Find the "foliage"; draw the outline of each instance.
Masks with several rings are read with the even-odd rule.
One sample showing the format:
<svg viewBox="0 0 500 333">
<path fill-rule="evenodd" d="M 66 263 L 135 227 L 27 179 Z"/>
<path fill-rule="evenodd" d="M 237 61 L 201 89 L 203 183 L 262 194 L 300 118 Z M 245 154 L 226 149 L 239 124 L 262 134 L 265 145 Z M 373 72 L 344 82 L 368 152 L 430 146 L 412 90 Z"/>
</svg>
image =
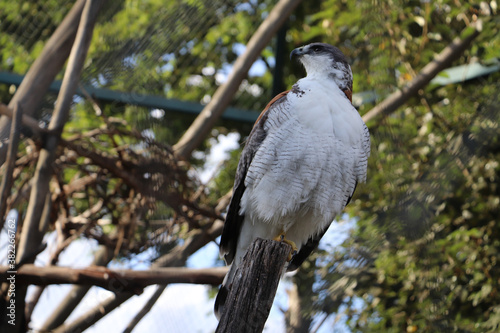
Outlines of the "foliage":
<svg viewBox="0 0 500 333">
<path fill-rule="evenodd" d="M 20 2 L 0 1 L 0 26 L 2 31 L 8 31 L 11 33 L 2 33 L 0 40 L 0 47 L 3 51 L 0 54 L 0 62 L 2 65 L 2 70 L 7 70 L 19 73 L 25 73 L 29 67 L 30 63 L 34 61 L 41 50 L 44 44 L 62 21 L 66 12 L 71 8 L 72 3 L 68 2 L 62 5 L 56 1 L 26 1 Z M 25 22 L 30 22 L 35 29 L 26 29 Z M 44 15 L 50 11 L 51 15 Z"/>
<path fill-rule="evenodd" d="M 313 289 L 321 296 L 316 302 L 316 311 L 330 313 L 339 311 L 348 305 L 345 315 L 352 330 L 372 332 L 431 331 L 498 331 L 499 271 L 495 266 L 499 253 L 498 223 L 500 202 L 499 179 L 499 147 L 498 72 L 488 77 L 457 85 L 423 91 L 403 109 L 372 128 L 372 153 L 367 184 L 359 187 L 349 209 L 359 220 L 353 234 L 319 271 L 321 287 Z M 355 78 L 355 91 L 374 89 L 382 96 L 405 84 L 472 21 L 482 16 L 485 28 L 473 47 L 456 62 L 462 64 L 475 59 L 490 60 L 500 52 L 497 16 L 486 16 L 474 5 L 457 6 L 452 2 L 382 2 L 378 3 L 325 1 L 321 11 L 310 17 L 310 23 L 303 32 L 291 30 L 295 37 L 305 39 L 300 43 L 319 38 L 339 46 L 351 57 Z M 359 109 L 362 114 L 369 106 Z M 360 301 L 362 306 L 351 306 Z"/>
<path fill-rule="evenodd" d="M 211 95 L 221 83 L 218 74 L 228 75 L 227 66 L 235 60 L 239 52 L 235 45 L 245 45 L 268 7 L 254 1 L 243 6 L 236 1 L 126 1 L 108 2 L 100 14 L 82 76 L 83 83 L 133 94 L 162 95 L 166 97 L 199 102 Z M 57 170 L 63 170 L 58 181 L 60 185 L 82 182 L 89 177 L 94 177 L 93 186 L 82 192 L 76 191 L 57 199 L 53 209 L 56 213 L 62 206 L 71 219 L 81 216 L 102 199 L 105 203 L 98 214 L 94 214 L 93 223 L 102 218 L 119 228 L 94 226 L 95 235 L 103 234 L 114 242 L 120 237 L 133 235 L 142 238 L 137 244 L 162 244 L 158 239 L 167 239 L 171 244 L 160 250 L 159 255 L 192 229 L 208 221 L 194 222 L 192 214 L 186 219 L 189 210 L 178 203 L 158 201 L 155 205 L 143 198 L 131 184 L 120 180 L 119 176 L 105 171 L 84 156 L 67 159 L 64 154 L 74 155 L 67 150 L 62 150 Z M 125 105 L 75 98 L 75 103 L 63 136 L 67 140 L 76 138 L 83 132 L 81 145 L 108 157 L 130 158 L 128 167 L 141 156 L 154 159 L 158 156 L 148 151 L 152 143 L 173 144 L 195 118 L 190 115 L 174 114 L 131 105 Z M 44 3 L 29 1 L 16 2 L 0 1 L 0 12 L 2 35 L 0 40 L 2 69 L 23 75 L 40 53 L 43 46 L 72 6 L 73 2 L 48 1 Z M 197 207 L 215 206 L 216 197 L 212 194 L 210 201 L 203 195 L 195 194 L 194 187 L 201 185 L 191 173 L 190 183 L 186 183 L 186 178 L 167 185 L 154 178 L 155 188 L 169 186 L 179 190 L 178 196 L 188 203 L 192 194 Z M 29 156 L 14 187 L 19 192 L 30 189 L 25 177 L 33 174 L 40 142 L 28 140 L 22 147 L 22 155 Z M 261 94 L 263 89 L 259 85 L 270 85 L 271 74 L 248 78 L 246 85 Z M 49 96 L 38 116 L 42 122 L 49 123 L 55 96 Z M 145 247 L 127 244 L 116 249 L 119 255 L 142 251 Z M 134 225 L 127 222 L 132 216 L 126 212 L 134 206 L 143 225 Z M 1 86 L 1 101 L 6 104 L 16 90 Z M 239 96 L 251 96 L 249 108 L 257 104 L 251 89 L 242 89 Z M 14 200 L 10 206 L 23 212 L 27 204 L 25 200 Z M 133 205 L 126 205 L 119 198 L 132 198 L 139 201 Z M 20 28 L 32 22 L 37 29 L 25 32 Z M 80 225 L 68 224 L 68 234 Z M 113 131 L 117 125 L 122 131 L 120 136 Z M 259 108 L 268 97 L 263 95 Z M 127 231 L 121 230 L 124 224 L 128 224 Z M 143 167 L 153 167 L 148 161 Z M 180 226 L 174 227 L 174 219 Z M 201 163 L 193 158 L 192 163 Z M 273 56 L 268 49 L 267 56 Z"/>
<path fill-rule="evenodd" d="M 355 209 L 361 218 L 351 240 L 345 243 L 342 257 L 336 256 L 335 264 L 323 267 L 328 274 L 324 288 L 330 288 L 337 281 L 347 277 L 354 284 L 353 295 L 365 300 L 364 310 L 356 316 L 350 313 L 352 327 L 361 331 L 401 331 L 415 327 L 423 331 L 495 331 L 499 328 L 490 324 L 498 303 L 498 270 L 495 265 L 500 243 L 498 237 L 499 175 L 498 122 L 500 117 L 495 100 L 480 106 L 474 105 L 478 99 L 485 100 L 498 78 L 490 77 L 480 91 L 476 81 L 463 86 L 464 98 L 455 104 L 430 111 L 420 106 L 412 106 L 408 121 L 397 122 L 402 128 L 395 134 L 395 125 L 379 127 L 375 136 L 377 145 L 373 151 L 370 181 L 355 202 Z M 394 146 L 395 139 L 405 142 L 404 146 Z M 335 297 L 345 297 L 336 290 Z M 354 261 L 357 271 L 350 270 Z M 458 116 L 454 120 L 449 111 Z"/>
<path fill-rule="evenodd" d="M 367 185 L 359 185 L 348 211 L 359 219 L 350 239 L 333 253 L 318 250 L 295 277 L 305 317 L 343 312 L 352 331 L 382 332 L 449 331 L 496 331 L 500 329 L 499 271 L 498 264 L 500 241 L 498 226 L 500 199 L 499 73 L 444 88 L 428 87 L 396 113 L 371 127 L 372 151 Z M 214 210 L 218 199 L 231 189 L 239 151 L 235 151 L 205 192 L 185 161 L 175 161 L 168 145 L 175 143 L 194 117 L 115 103 L 94 105 L 86 99 L 77 98 L 63 136 L 68 145 L 62 146 L 54 166 L 57 172 L 51 183 L 54 205 L 50 228 L 57 229 L 61 223 L 65 237 L 80 232 L 113 248 L 118 256 L 127 256 L 157 245 L 158 255 L 170 253 L 197 229 L 203 230 L 219 217 Z M 228 73 L 229 68 L 275 1 L 149 1 L 108 2 L 97 26 L 82 79 L 85 83 L 120 91 L 159 95 L 171 98 L 206 103 Z M 276 59 L 285 57 L 296 46 L 319 40 L 339 46 L 350 59 L 354 74 L 354 92 L 375 90 L 382 97 L 407 84 L 439 52 L 476 20 L 483 19 L 484 29 L 473 45 L 455 64 L 495 60 L 500 51 L 499 19 L 495 8 L 462 1 L 354 1 L 329 0 L 303 2 L 288 22 L 285 54 L 276 54 L 273 46 L 266 47 L 258 61 L 266 71 L 248 77 L 233 101 L 239 108 L 260 109 L 269 101 Z M 74 2 L 0 1 L 0 61 L 3 70 L 24 73 Z M 15 171 L 16 179 L 9 204 L 22 212 L 26 210 L 28 193 L 41 143 L 34 136 L 23 140 Z M 284 67 L 284 84 L 289 88 L 304 72 L 295 64 Z M 221 121 L 215 133 L 236 129 L 247 136 L 250 126 Z M 44 123 L 50 118 L 53 99 L 48 99 L 40 118 Z M 20 33 L 20 22 L 30 22 L 41 29 Z M 14 91 L 1 86 L 0 97 L 6 104 Z M 359 111 L 364 114 L 372 105 L 363 105 Z"/>
</svg>

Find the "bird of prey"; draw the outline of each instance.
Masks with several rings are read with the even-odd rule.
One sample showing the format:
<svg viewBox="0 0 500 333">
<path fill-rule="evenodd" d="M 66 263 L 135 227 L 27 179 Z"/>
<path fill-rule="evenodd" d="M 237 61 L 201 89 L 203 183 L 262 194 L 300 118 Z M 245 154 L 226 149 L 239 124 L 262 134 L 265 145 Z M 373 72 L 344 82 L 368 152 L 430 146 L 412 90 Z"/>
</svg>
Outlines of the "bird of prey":
<svg viewBox="0 0 500 333">
<path fill-rule="evenodd" d="M 215 307 L 216 317 L 220 316 L 237 268 L 250 244 L 257 238 L 283 240 L 291 244 L 294 252 L 287 266 L 288 271 L 295 270 L 317 246 L 320 240 L 334 219 L 350 201 L 358 182 L 364 182 L 366 178 L 367 162 L 370 152 L 370 139 L 368 130 L 352 103 L 352 72 L 345 56 L 338 48 L 324 43 L 313 43 L 293 50 L 290 57 L 299 59 L 308 74 L 295 83 L 291 90 L 281 93 L 271 100 L 257 120 L 246 142 L 237 169 L 232 197 L 227 214 L 220 243 L 220 253 L 231 267 L 216 298 Z"/>
</svg>

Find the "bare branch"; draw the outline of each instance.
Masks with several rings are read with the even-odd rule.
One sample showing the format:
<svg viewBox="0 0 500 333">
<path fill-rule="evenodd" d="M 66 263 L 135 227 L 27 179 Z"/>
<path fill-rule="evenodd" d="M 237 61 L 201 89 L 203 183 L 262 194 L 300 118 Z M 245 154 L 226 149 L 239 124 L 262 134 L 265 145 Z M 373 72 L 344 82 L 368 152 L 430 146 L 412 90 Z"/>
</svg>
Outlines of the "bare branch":
<svg viewBox="0 0 500 333">
<path fill-rule="evenodd" d="M 200 269 L 194 269 L 179 267 L 160 268 L 148 270 L 113 270 L 103 267 L 91 267 L 79 269 L 75 269 L 67 267 L 53 266 L 42 267 L 31 264 L 27 264 L 18 268 L 16 276 L 16 281 L 25 284 L 45 285 L 56 284 L 64 284 L 95 285 L 112 291 L 121 290 L 132 291 L 136 293 L 141 293 L 144 287 L 154 284 L 185 283 L 219 285 L 222 281 L 224 276 L 227 271 L 227 267 Z M 0 279 L 4 280 L 10 275 L 6 272 L 9 270 L 8 266 L 0 266 Z"/>
<path fill-rule="evenodd" d="M 59 304 L 57 308 L 53 311 L 48 319 L 44 323 L 41 329 L 42 332 L 46 331 L 50 331 L 63 324 L 65 320 L 69 317 L 72 312 L 81 301 L 90 288 L 90 286 L 74 285 L 70 291 L 66 296 Z M 112 251 L 106 247 L 101 245 L 96 252 L 92 265 L 101 266 L 105 266 L 112 260 Z"/>
<path fill-rule="evenodd" d="M 43 236 L 47 228 L 50 215 L 51 202 L 49 188 L 49 183 L 53 173 L 52 166 L 55 159 L 57 146 L 64 125 L 68 117 L 71 103 L 77 87 L 80 75 L 91 39 L 94 26 L 102 0 L 91 0 L 85 2 L 85 6 L 82 12 L 75 41 L 71 51 L 63 81 L 52 118 L 48 126 L 48 130 L 56 130 L 51 135 L 47 135 L 43 148 L 40 153 L 33 181 L 34 185 L 32 188 L 19 243 L 17 259 L 17 263 L 30 262 L 34 260 L 33 254 L 38 252 Z M 20 311 L 16 327 L 7 324 L 6 331 L 20 331 L 25 329 L 25 323 L 24 311 Z M 24 310 L 24 301 L 26 294 L 26 285 L 16 291 L 16 306 Z M 33 89 L 38 89 L 38 85 L 34 85 Z M 32 82 L 26 84 L 29 86 Z"/>
<path fill-rule="evenodd" d="M 78 0 L 50 38 L 44 47 L 43 51 L 30 68 L 25 77 L 9 104 L 9 108 L 13 109 L 19 102 L 26 116 L 33 116 L 55 77 L 60 71 L 64 65 L 67 59 L 74 41 L 82 12 L 86 1 L 84 0 Z M 11 121 L 6 116 L 0 118 L 0 140 L 7 138 Z M 4 164 L 6 151 L 5 146 L 0 146 L 0 165 Z"/>
<path fill-rule="evenodd" d="M 184 242 L 184 244 L 176 247 L 168 254 L 162 257 L 155 262 L 152 267 L 152 272 L 160 267 L 173 266 L 183 266 L 190 255 L 198 250 L 209 242 L 212 241 L 222 233 L 223 223 L 221 220 L 216 220 L 208 230 L 195 230 L 189 239 Z M 78 330 L 82 331 L 95 323 L 115 308 L 119 306 L 133 296 L 133 293 L 126 291 L 119 291 L 113 298 L 106 300 L 99 304 L 84 315 L 80 317 L 70 324 L 58 327 L 54 332 L 66 332 L 69 328 L 72 330 Z M 219 282 L 214 285 L 220 284 L 228 268 L 219 268 L 222 271 Z M 175 268 L 182 270 L 187 268 Z M 162 283 L 165 284 L 164 280 Z"/>
<path fill-rule="evenodd" d="M 191 237 L 185 241 L 183 245 L 178 246 L 165 255 L 156 260 L 153 264 L 152 268 L 165 267 L 178 267 L 184 265 L 189 256 L 197 251 L 211 241 L 214 241 L 222 232 L 224 223 L 220 220 L 216 220 L 211 227 L 207 230 L 200 229 L 193 231 Z"/>
<path fill-rule="evenodd" d="M 131 333 L 136 326 L 140 321 L 151 309 L 156 302 L 160 297 L 166 288 L 166 285 L 160 285 L 155 292 L 149 299 L 143 307 L 129 323 L 123 332 L 124 333 Z"/>
<path fill-rule="evenodd" d="M 14 120 L 12 123 L 9 140 L 9 147 L 7 155 L 7 163 L 5 172 L 1 183 L 0 190 L 0 230 L 4 229 L 3 228 L 4 222 L 4 216 L 6 212 L 7 199 L 10 195 L 12 185 L 13 181 L 13 172 L 17 155 L 18 146 L 20 138 L 21 121 L 22 115 L 22 110 L 17 103 L 13 115 Z"/>
<path fill-rule="evenodd" d="M 113 295 L 101 303 L 100 302 L 99 306 L 92 309 L 72 322 L 68 324 L 64 324 L 60 326 L 55 329 L 49 332 L 54 333 L 82 332 L 94 324 L 98 321 L 103 317 L 112 311 L 135 294 L 131 292 L 121 292 Z"/>
<path fill-rule="evenodd" d="M 473 32 L 463 39 L 457 38 L 437 55 L 433 61 L 427 64 L 413 80 L 404 88 L 393 93 L 386 98 L 382 102 L 378 104 L 363 116 L 363 121 L 366 123 L 380 117 L 385 117 L 393 112 L 402 105 L 410 98 L 417 95 L 418 91 L 423 88 L 441 71 L 450 66 L 453 60 L 457 59 L 471 44 L 474 39 L 481 33 L 481 24 L 478 20 Z"/>
<path fill-rule="evenodd" d="M 45 199 L 49 191 L 49 181 L 52 175 L 52 170 L 51 165 L 55 158 L 55 154 L 60 135 L 49 135 L 40 154 L 38 163 L 34 178 L 34 185 L 31 192 L 30 198 L 19 246 L 18 260 L 23 260 L 23 256 L 30 252 L 39 245 L 45 231 L 46 224 L 42 225 L 44 222 L 40 220 L 41 213 L 45 203 Z M 86 3 L 79 26 L 77 36 L 69 58 L 68 67 L 63 79 L 61 89 L 53 115 L 48 127 L 51 130 L 56 130 L 62 133 L 62 129 L 68 117 L 71 102 L 77 87 L 80 75 L 91 39 L 94 25 L 102 1 L 93 0 Z"/>
<path fill-rule="evenodd" d="M 86 229 L 90 227 L 90 224 L 84 224 L 76 233 L 58 243 L 57 247 L 53 253 L 51 254 L 48 266 L 56 264 L 62 251 L 70 245 L 72 241 L 79 237 Z M 32 313 L 42 294 L 45 289 L 46 285 L 39 285 L 35 290 L 30 297 L 26 302 L 25 313 L 26 311 L 26 318 L 27 322 L 30 322 Z"/>
<path fill-rule="evenodd" d="M 22 125 L 29 127 L 33 132 L 38 133 L 44 133 L 48 132 L 48 130 L 44 128 L 40 127 L 38 121 L 30 116 L 23 113 L 22 118 Z M 5 116 L 11 120 L 13 119 L 14 113 L 9 107 L 4 104 L 0 104 L 0 115 L 1 115 Z"/>
<path fill-rule="evenodd" d="M 182 158 L 187 159 L 192 152 L 205 138 L 217 120 L 229 104 L 234 95 L 238 89 L 242 81 L 246 76 L 248 71 L 261 52 L 296 7 L 302 0 L 280 0 L 252 36 L 248 43 L 245 51 L 235 62 L 233 69 L 226 82 L 218 88 L 213 97 L 179 141 L 174 147 L 174 151 Z"/>
</svg>

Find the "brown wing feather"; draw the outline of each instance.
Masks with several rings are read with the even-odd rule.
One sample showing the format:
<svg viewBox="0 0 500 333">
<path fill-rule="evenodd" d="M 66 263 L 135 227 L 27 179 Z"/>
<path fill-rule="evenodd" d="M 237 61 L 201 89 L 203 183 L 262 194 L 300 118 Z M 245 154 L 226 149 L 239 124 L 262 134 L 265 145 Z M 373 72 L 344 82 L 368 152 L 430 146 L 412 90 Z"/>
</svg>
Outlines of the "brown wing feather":
<svg viewBox="0 0 500 333">
<path fill-rule="evenodd" d="M 244 219 L 244 215 L 240 215 L 240 201 L 245 189 L 244 181 L 249 167 L 257 150 L 262 142 L 266 138 L 266 133 L 264 129 L 264 124 L 266 121 L 268 112 L 273 105 L 284 98 L 289 91 L 285 91 L 274 97 L 266 106 L 256 121 L 252 130 L 247 140 L 245 147 L 242 152 L 236 174 L 232 197 L 226 217 L 220 243 L 220 252 L 224 257 L 227 264 L 229 264 L 233 261 L 241 229 Z"/>
<path fill-rule="evenodd" d="M 289 90 L 282 92 L 275 96 L 266 106 L 257 119 L 254 125 L 254 129 L 255 128 L 257 124 L 258 124 L 265 113 L 267 113 L 267 112 L 272 105 L 280 99 L 285 96 L 291 91 Z"/>
<path fill-rule="evenodd" d="M 346 96 L 350 101 L 352 104 L 352 90 L 350 89 L 347 89 L 343 90 L 343 91 Z"/>
</svg>

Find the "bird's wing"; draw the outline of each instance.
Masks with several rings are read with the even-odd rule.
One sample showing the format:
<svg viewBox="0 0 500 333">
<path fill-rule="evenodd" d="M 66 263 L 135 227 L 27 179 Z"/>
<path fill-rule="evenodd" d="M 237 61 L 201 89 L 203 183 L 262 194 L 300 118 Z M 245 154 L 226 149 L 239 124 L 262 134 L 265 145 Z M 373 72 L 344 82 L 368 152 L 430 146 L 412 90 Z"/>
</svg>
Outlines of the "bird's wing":
<svg viewBox="0 0 500 333">
<path fill-rule="evenodd" d="M 293 256 L 292 260 L 290 262 L 289 266 L 287 267 L 287 271 L 290 272 L 298 269 L 301 265 L 307 258 L 318 246 L 321 239 L 324 235 L 330 226 L 331 225 L 327 225 L 323 230 L 316 234 L 310 237 L 306 243 L 302 246 L 297 254 Z M 356 182 L 353 190 L 351 196 L 349 196 L 345 205 L 346 206 L 348 205 L 352 197 L 357 186 L 357 182 Z"/>
<path fill-rule="evenodd" d="M 307 258 L 318 246 L 321 239 L 324 235 L 328 229 L 330 225 L 327 225 L 321 232 L 309 238 L 308 240 L 292 258 L 287 268 L 287 271 L 290 272 L 298 269 L 301 265 Z"/>
<path fill-rule="evenodd" d="M 242 152 L 237 170 L 233 189 L 233 193 L 227 214 L 220 242 L 220 252 L 228 265 L 233 261 L 236 251 L 237 244 L 244 218 L 244 214 L 240 214 L 240 205 L 241 199 L 245 190 L 245 178 L 254 156 L 260 145 L 265 138 L 267 134 L 264 128 L 268 113 L 273 106 L 284 101 L 289 91 L 286 91 L 279 94 L 272 99 L 264 109 L 257 120 L 247 140 L 245 147 Z"/>
</svg>

